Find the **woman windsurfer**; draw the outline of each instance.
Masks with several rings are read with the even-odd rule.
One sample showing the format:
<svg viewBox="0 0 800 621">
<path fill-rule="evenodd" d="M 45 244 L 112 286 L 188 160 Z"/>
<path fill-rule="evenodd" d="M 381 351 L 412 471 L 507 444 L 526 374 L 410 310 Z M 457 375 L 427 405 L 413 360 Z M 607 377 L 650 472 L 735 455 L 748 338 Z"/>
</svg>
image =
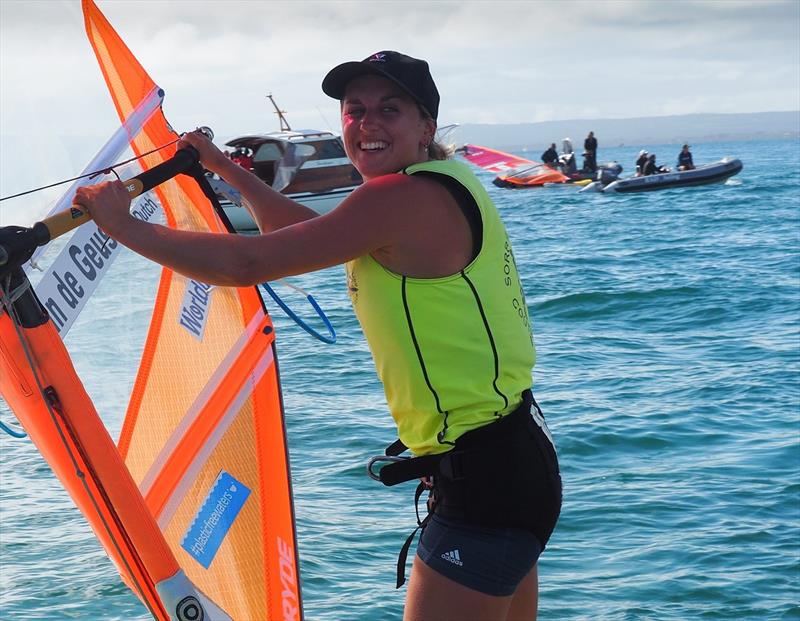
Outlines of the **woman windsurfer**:
<svg viewBox="0 0 800 621">
<path fill-rule="evenodd" d="M 555 525 L 561 507 L 561 483 L 554 446 L 539 408 L 530 394 L 531 372 L 535 355 L 526 305 L 506 231 L 483 186 L 465 165 L 447 159 L 443 149 L 434 140 L 440 98 L 426 62 L 387 50 L 361 61 L 339 64 L 323 80 L 323 92 L 341 101 L 343 138 L 347 153 L 365 181 L 333 211 L 321 216 L 269 188 L 253 174 L 232 162 L 200 133 L 188 133 L 178 146 L 195 146 L 206 169 L 218 174 L 242 192 L 262 233 L 256 236 L 218 235 L 180 231 L 138 220 L 129 215 L 129 195 L 120 181 L 79 189 L 74 202 L 86 208 L 105 233 L 137 252 L 184 275 L 208 284 L 245 286 L 345 263 L 352 303 L 369 343 L 402 444 L 418 458 L 400 462 L 398 481 L 432 474 L 432 516 L 423 530 L 408 589 L 404 619 L 536 619 L 538 594 L 537 560 Z"/>
</svg>

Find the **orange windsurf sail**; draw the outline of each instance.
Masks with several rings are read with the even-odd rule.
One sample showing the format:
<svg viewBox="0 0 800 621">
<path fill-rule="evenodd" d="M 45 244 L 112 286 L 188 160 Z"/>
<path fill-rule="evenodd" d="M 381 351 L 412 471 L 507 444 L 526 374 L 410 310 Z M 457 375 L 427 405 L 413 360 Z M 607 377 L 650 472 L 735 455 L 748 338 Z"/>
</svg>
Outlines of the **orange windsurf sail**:
<svg viewBox="0 0 800 621">
<path fill-rule="evenodd" d="M 568 183 L 569 178 L 558 170 L 547 165 L 483 146 L 467 144 L 457 150 L 458 154 L 472 164 L 489 172 L 498 173 L 493 183 L 501 187 L 508 187 L 512 188 L 541 186 L 547 183 Z"/>
<path fill-rule="evenodd" d="M 70 362 L 56 325 L 38 301 L 20 269 L 0 283 L 0 391 L 92 527 L 123 578 L 157 620 L 265 621 L 302 619 L 292 495 L 273 325 L 256 288 L 213 287 L 162 269 L 150 324 L 119 440 L 114 444 Z M 121 121 L 127 121 L 158 88 L 92 1 L 82 0 L 86 29 Z M 201 175 L 175 177 L 156 188 L 146 200 L 162 209 L 168 226 L 185 230 L 229 234 L 213 203 L 213 195 Z M 144 169 L 151 169 L 174 155 L 176 136 L 159 108 L 129 140 Z"/>
<path fill-rule="evenodd" d="M 164 270 L 162 275 L 144 353 L 119 442 L 120 451 L 175 556 L 189 579 L 234 619 L 288 619 L 300 617 L 295 538 L 281 396 L 274 349 L 274 331 L 256 288 L 212 288 Z M 124 119 L 156 85 L 91 0 L 83 0 L 86 29 L 120 117 Z M 227 233 L 198 183 L 181 175 L 156 189 L 169 225 L 187 230 Z M 139 156 L 177 138 L 160 111 L 152 117 L 131 143 Z M 214 528 L 221 508 L 243 504 L 225 532 Z M 172 154 L 167 149 L 144 157 L 150 167 Z"/>
</svg>

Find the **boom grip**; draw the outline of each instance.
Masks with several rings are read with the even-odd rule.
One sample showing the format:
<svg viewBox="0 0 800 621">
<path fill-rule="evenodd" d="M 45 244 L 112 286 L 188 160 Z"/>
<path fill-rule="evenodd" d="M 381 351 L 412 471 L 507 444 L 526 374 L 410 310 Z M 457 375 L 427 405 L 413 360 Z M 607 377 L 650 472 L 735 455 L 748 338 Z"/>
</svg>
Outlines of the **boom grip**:
<svg viewBox="0 0 800 621">
<path fill-rule="evenodd" d="M 138 196 L 177 175 L 187 171 L 199 161 L 199 154 L 192 146 L 178 150 L 172 158 L 124 182 L 126 188 L 131 198 Z M 74 205 L 67 209 L 41 221 L 50 233 L 50 241 L 91 220 L 90 214 L 78 206 Z"/>
<path fill-rule="evenodd" d="M 179 174 L 186 172 L 199 161 L 199 153 L 192 147 L 186 147 L 177 151 L 173 157 L 149 170 L 145 171 L 125 182 L 125 186 L 132 198 L 144 193 Z"/>
<path fill-rule="evenodd" d="M 44 246 L 52 240 L 90 220 L 90 214 L 75 204 L 70 208 L 46 218 L 29 228 L 14 226 L 0 227 L 0 277 L 5 276 L 28 260 L 38 246 Z M 195 165 L 202 172 L 199 166 L 199 153 L 192 147 L 187 147 L 177 151 L 172 158 L 124 182 L 127 190 L 132 198 L 145 192 L 179 174 L 190 171 Z"/>
</svg>

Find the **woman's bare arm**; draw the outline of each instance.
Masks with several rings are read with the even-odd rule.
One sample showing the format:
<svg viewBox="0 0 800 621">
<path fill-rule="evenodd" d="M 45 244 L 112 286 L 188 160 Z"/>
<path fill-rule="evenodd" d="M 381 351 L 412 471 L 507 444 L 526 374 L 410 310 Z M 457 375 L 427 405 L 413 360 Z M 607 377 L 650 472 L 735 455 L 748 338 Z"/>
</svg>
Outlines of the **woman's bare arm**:
<svg viewBox="0 0 800 621">
<path fill-rule="evenodd" d="M 377 178 L 359 187 L 330 213 L 298 222 L 261 235 L 247 236 L 181 231 L 142 221 L 130 216 L 128 194 L 121 182 L 111 182 L 79 189 L 74 202 L 87 208 L 97 223 L 107 234 L 138 253 L 189 277 L 211 284 L 230 286 L 246 286 L 329 267 L 373 252 L 391 252 L 393 248 L 408 247 L 408 242 L 420 236 L 420 230 L 430 228 L 429 216 L 441 199 L 440 188 L 428 181 L 398 174 Z"/>
</svg>

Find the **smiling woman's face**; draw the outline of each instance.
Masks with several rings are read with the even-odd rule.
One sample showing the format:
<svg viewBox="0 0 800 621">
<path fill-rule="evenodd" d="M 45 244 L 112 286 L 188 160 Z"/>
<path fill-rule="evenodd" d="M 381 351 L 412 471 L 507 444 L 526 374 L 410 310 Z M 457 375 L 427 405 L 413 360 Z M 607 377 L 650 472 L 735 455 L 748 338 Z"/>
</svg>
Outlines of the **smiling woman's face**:
<svg viewBox="0 0 800 621">
<path fill-rule="evenodd" d="M 399 171 L 408 166 L 428 159 L 426 147 L 432 140 L 435 130 L 434 120 L 424 118 L 416 102 L 400 88 L 388 79 L 374 75 L 365 75 L 352 80 L 347 86 L 342 104 L 342 135 L 347 154 L 365 180 Z"/>
</svg>

